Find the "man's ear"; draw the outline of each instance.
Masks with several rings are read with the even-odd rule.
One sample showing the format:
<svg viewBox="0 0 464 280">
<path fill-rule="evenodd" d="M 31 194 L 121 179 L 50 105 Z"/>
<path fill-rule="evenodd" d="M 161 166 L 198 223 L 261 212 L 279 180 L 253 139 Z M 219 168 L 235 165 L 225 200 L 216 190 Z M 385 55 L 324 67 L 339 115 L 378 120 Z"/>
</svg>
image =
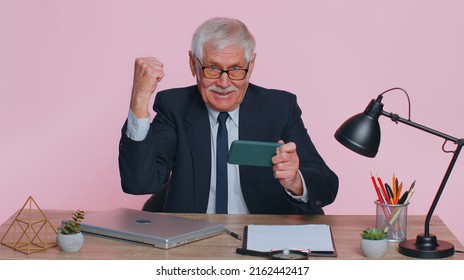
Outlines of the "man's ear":
<svg viewBox="0 0 464 280">
<path fill-rule="evenodd" d="M 253 71 L 255 63 L 256 55 L 256 53 L 254 53 L 250 61 L 248 73 L 249 77 Z"/>
<path fill-rule="evenodd" d="M 193 76 L 195 77 L 196 75 L 196 61 L 194 56 L 192 52 L 193 51 L 189 51 L 189 63 L 192 75 Z"/>
</svg>

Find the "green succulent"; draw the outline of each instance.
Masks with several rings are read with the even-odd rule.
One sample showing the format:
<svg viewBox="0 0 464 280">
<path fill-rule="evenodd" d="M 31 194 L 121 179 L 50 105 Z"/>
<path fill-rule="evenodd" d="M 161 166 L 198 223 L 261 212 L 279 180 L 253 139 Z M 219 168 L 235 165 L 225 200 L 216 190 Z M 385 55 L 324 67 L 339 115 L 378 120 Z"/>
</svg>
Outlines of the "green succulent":
<svg viewBox="0 0 464 280">
<path fill-rule="evenodd" d="M 363 239 L 374 240 L 381 240 L 386 238 L 387 234 L 386 232 L 377 228 L 368 228 L 362 231 L 361 236 Z"/>
<path fill-rule="evenodd" d="M 66 235 L 75 234 L 80 232 L 80 224 L 81 222 L 84 218 L 84 211 L 78 210 L 77 211 L 73 213 L 73 216 L 71 220 L 68 220 L 62 223 L 62 227 L 58 228 L 58 231 L 62 234 Z"/>
</svg>

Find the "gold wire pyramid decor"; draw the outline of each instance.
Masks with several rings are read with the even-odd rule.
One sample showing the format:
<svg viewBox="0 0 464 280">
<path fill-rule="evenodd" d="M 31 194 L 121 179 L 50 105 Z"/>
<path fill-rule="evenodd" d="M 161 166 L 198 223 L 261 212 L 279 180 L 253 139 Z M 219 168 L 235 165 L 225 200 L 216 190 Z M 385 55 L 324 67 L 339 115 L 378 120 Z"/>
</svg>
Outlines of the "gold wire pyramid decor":
<svg viewBox="0 0 464 280">
<path fill-rule="evenodd" d="M 56 246 L 56 240 L 57 230 L 52 225 L 46 216 L 31 196 L 30 196 L 16 216 L 1 240 L 1 244 L 26 254 L 29 254 L 47 249 Z"/>
</svg>

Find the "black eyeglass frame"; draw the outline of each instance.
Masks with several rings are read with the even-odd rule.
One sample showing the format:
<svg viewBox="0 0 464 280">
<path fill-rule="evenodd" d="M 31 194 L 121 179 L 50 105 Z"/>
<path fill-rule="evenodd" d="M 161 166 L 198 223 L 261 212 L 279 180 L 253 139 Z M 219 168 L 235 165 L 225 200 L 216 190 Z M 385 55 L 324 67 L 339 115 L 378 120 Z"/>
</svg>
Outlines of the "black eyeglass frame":
<svg viewBox="0 0 464 280">
<path fill-rule="evenodd" d="M 230 80 L 238 81 L 243 80 L 245 79 L 247 75 L 249 70 L 250 62 L 248 62 L 248 66 L 247 68 L 243 68 L 235 69 L 224 70 L 217 68 L 211 67 L 207 67 L 202 64 L 198 58 L 199 57 L 194 56 L 200 66 L 204 77 L 208 79 L 219 79 L 225 72 Z M 244 77 L 240 79 L 234 78 L 232 78 L 228 73 L 232 71 L 245 71 L 245 73 Z M 219 75 L 215 78 L 211 77 L 208 77 L 205 73 L 205 69 L 209 69 L 214 69 L 214 71 L 218 71 Z"/>
</svg>

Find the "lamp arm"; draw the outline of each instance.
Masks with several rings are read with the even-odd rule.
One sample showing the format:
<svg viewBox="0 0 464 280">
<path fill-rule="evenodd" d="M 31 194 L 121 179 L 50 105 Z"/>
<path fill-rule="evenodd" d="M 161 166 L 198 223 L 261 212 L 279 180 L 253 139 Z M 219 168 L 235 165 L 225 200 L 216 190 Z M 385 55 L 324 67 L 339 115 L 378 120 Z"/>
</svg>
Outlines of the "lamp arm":
<svg viewBox="0 0 464 280">
<path fill-rule="evenodd" d="M 453 156 L 449 165 L 446 171 L 439 188 L 432 203 L 430 208 L 426 217 L 425 225 L 424 234 L 426 237 L 430 236 L 429 227 L 430 221 L 432 217 L 434 211 L 447 182 L 453 168 L 458 157 L 462 147 L 464 143 L 464 139 L 462 139 L 458 141 L 456 150 L 454 152 Z"/>
<path fill-rule="evenodd" d="M 459 142 L 459 139 L 438 131 L 419 124 L 407 119 L 405 119 L 396 114 L 392 113 L 389 113 L 382 110 L 381 115 L 385 116 L 389 118 L 396 123 L 399 122 L 403 123 L 421 130 L 437 136 L 445 139 L 451 141 L 456 144 Z"/>
<path fill-rule="evenodd" d="M 421 130 L 437 136 L 443 138 L 456 144 L 457 146 L 456 150 L 453 152 L 453 156 L 444 176 L 434 199 L 426 217 L 424 237 L 430 237 L 430 221 L 432 217 L 434 211 L 447 182 L 452 170 L 453 169 L 461 150 L 464 145 L 464 139 L 459 139 L 435 130 L 401 117 L 396 114 L 386 112 L 382 110 L 381 115 L 385 116 L 389 118 L 396 123 L 399 122 L 403 123 Z"/>
</svg>

